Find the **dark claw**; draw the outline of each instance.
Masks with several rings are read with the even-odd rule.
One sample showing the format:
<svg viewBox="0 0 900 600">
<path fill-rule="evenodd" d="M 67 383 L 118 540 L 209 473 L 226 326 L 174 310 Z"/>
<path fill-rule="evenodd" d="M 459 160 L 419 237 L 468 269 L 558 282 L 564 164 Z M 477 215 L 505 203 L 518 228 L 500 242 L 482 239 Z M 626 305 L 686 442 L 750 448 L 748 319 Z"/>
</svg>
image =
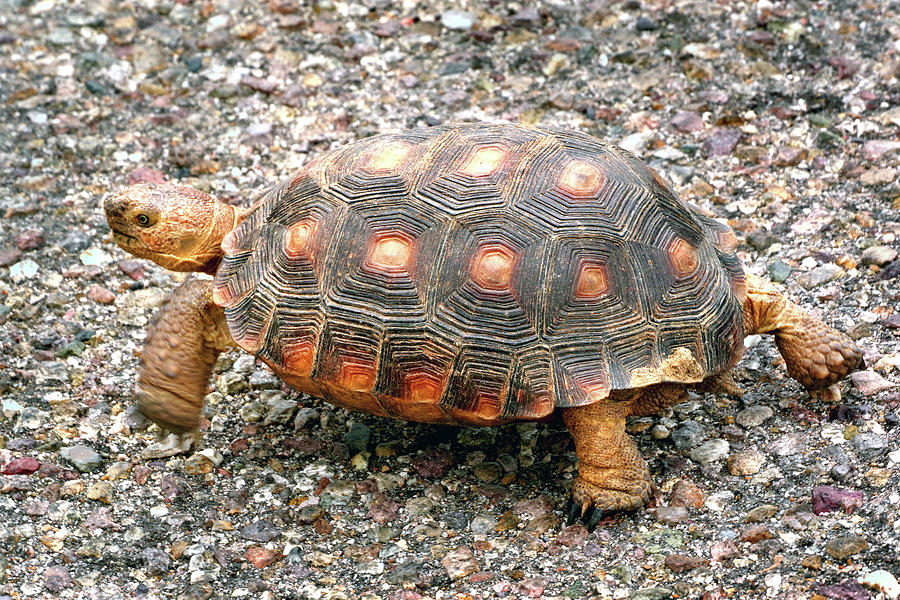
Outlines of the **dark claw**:
<svg viewBox="0 0 900 600">
<path fill-rule="evenodd" d="M 585 521 L 587 528 L 589 532 L 593 532 L 596 528 L 599 523 L 605 516 L 605 512 L 601 509 L 594 507 L 593 506 L 585 516 Z"/>
<path fill-rule="evenodd" d="M 580 516 L 581 518 L 581 506 L 577 503 L 571 498 L 570 498 L 567 505 L 566 512 L 567 515 L 566 520 L 567 525 L 573 525 Z"/>
</svg>

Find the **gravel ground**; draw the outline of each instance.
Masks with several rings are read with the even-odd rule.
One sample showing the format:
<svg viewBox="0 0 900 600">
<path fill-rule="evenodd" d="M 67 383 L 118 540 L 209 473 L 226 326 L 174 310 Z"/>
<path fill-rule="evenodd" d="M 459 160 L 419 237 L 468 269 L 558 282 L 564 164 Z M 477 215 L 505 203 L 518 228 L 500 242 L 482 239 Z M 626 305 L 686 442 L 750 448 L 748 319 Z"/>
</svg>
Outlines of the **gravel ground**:
<svg viewBox="0 0 900 600">
<path fill-rule="evenodd" d="M 365 1 L 171 2 L 160 0 L 0 0 L 0 404 L 0 598 L 466 598 L 896 598 L 900 592 L 900 259 L 900 3 L 888 0 L 817 2 L 696 2 L 679 0 L 563 3 Z M 795 300 L 860 341 L 869 367 L 844 384 L 840 405 L 813 400 L 789 378 L 771 340 L 752 338 L 736 373 L 744 398 L 697 396 L 659 416 L 629 422 L 659 488 L 651 509 L 605 522 L 593 532 L 563 523 L 562 513 L 575 471 L 574 449 L 562 425 L 517 424 L 495 429 L 457 429 L 394 422 L 346 412 L 289 391 L 250 356 L 227 352 L 218 363 L 200 442 L 192 448 L 157 437 L 131 408 L 136 359 L 149 317 L 180 278 L 122 253 L 111 240 L 101 209 L 103 194 L 142 179 L 181 181 L 243 204 L 310 158 L 350 140 L 400 128 L 470 120 L 503 120 L 576 128 L 619 143 L 653 164 L 684 196 L 734 226 L 747 270 L 778 280 Z"/>
</svg>

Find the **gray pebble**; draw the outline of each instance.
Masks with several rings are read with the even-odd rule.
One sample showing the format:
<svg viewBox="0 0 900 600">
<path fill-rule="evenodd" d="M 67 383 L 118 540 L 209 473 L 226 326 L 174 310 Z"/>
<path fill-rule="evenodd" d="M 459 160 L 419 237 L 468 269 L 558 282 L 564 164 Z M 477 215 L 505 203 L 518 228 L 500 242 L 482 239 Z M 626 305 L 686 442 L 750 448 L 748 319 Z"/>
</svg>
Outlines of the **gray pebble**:
<svg viewBox="0 0 900 600">
<path fill-rule="evenodd" d="M 832 467 L 829 472 L 830 477 L 834 480 L 840 482 L 845 481 L 851 471 L 851 467 L 845 463 L 841 463 Z"/>
<path fill-rule="evenodd" d="M 725 440 L 721 439 L 713 439 L 704 443 L 690 452 L 689 457 L 696 462 L 704 465 L 719 462 L 725 459 L 728 455 L 730 447 L 729 443 Z"/>
<path fill-rule="evenodd" d="M 343 440 L 347 445 L 352 453 L 355 454 L 367 449 L 371 442 L 372 432 L 370 428 L 364 424 L 356 421 L 347 432 L 343 436 Z"/>
<path fill-rule="evenodd" d="M 229 371 L 219 376 L 217 380 L 217 390 L 224 394 L 235 394 L 247 388 L 247 383 L 241 375 L 233 371 Z"/>
<path fill-rule="evenodd" d="M 650 430 L 651 435 L 656 439 L 665 439 L 669 437 L 671 433 L 669 429 L 665 425 L 659 424 L 655 424 Z"/>
<path fill-rule="evenodd" d="M 822 285 L 840 278 L 844 273 L 844 269 L 833 263 L 826 263 L 798 276 L 796 280 L 804 289 L 813 289 Z"/>
<path fill-rule="evenodd" d="M 737 423 L 743 427 L 748 428 L 756 427 L 760 425 L 765 421 L 773 416 L 773 410 L 767 406 L 755 405 L 746 408 L 737 413 L 735 419 Z"/>
<path fill-rule="evenodd" d="M 258 422 L 262 420 L 267 413 L 267 409 L 263 404 L 257 401 L 250 401 L 242 405 L 239 411 L 239 414 L 242 419 L 247 422 Z"/>
<path fill-rule="evenodd" d="M 43 424 L 47 415 L 36 407 L 28 406 L 23 409 L 19 417 L 17 426 L 23 428 L 33 430 L 39 429 Z"/>
<path fill-rule="evenodd" d="M 498 523 L 497 519 L 490 515 L 486 514 L 479 514 L 474 517 L 469 524 L 469 528 L 473 534 L 483 534 L 488 533 L 494 530 Z"/>
<path fill-rule="evenodd" d="M 450 511 L 443 514 L 441 518 L 447 525 L 451 529 L 459 531 L 465 530 L 469 523 L 469 516 L 467 513 L 460 511 Z"/>
<path fill-rule="evenodd" d="M 868 457 L 879 454 L 887 449 L 888 445 L 885 437 L 869 432 L 856 434 L 851 440 L 856 451 L 863 456 Z"/>
<path fill-rule="evenodd" d="M 250 387 L 254 389 L 278 389 L 280 386 L 280 380 L 271 372 L 264 370 L 257 370 L 250 375 L 249 382 Z"/>
<path fill-rule="evenodd" d="M 687 449 L 696 447 L 705 439 L 706 435 L 702 426 L 695 421 L 690 420 L 685 422 L 682 426 L 672 432 L 671 437 L 677 449 Z"/>
<path fill-rule="evenodd" d="M 408 499 L 405 506 L 407 512 L 413 517 L 417 517 L 428 514 L 435 507 L 435 502 L 428 498 L 423 496 L 419 496 Z"/>
<path fill-rule="evenodd" d="M 298 410 L 295 418 L 294 419 L 294 430 L 300 430 L 307 427 L 311 427 L 319 423 L 320 415 L 316 409 L 307 407 L 303 407 Z"/>
<path fill-rule="evenodd" d="M 277 539 L 281 536 L 281 532 L 276 529 L 268 520 L 258 520 L 240 529 L 240 533 L 243 538 L 258 542 L 265 543 Z"/>
<path fill-rule="evenodd" d="M 44 571 L 44 588 L 53 593 L 58 593 L 74 585 L 72 578 L 67 569 L 61 566 L 49 566 Z"/>
<path fill-rule="evenodd" d="M 658 521 L 667 525 L 673 525 L 685 522 L 689 519 L 689 513 L 686 507 L 680 506 L 661 506 L 656 509 L 655 514 L 657 521 Z"/>
<path fill-rule="evenodd" d="M 862 264 L 866 265 L 871 264 L 879 266 L 883 266 L 893 261 L 898 256 L 898 251 L 890 246 L 880 245 L 876 245 L 865 249 L 862 254 Z"/>
<path fill-rule="evenodd" d="M 776 260 L 768 265 L 767 270 L 770 279 L 775 282 L 782 283 L 786 281 L 789 277 L 791 275 L 792 269 L 788 264 L 780 260 Z"/>
<path fill-rule="evenodd" d="M 68 461 L 77 469 L 82 472 L 89 472 L 95 470 L 103 464 L 103 459 L 91 448 L 82 444 L 78 444 L 73 446 L 63 447 L 60 451 L 61 458 Z"/>
<path fill-rule="evenodd" d="M 68 28 L 54 28 L 46 38 L 49 43 L 56 46 L 64 46 L 74 44 L 76 40 L 74 33 Z"/>
<path fill-rule="evenodd" d="M 673 593 L 666 588 L 658 587 L 652 587 L 650 588 L 644 588 L 636 590 L 631 594 L 630 598 L 633 600 L 665 600 L 673 597 Z"/>
<path fill-rule="evenodd" d="M 68 383 L 69 377 L 65 362 L 59 361 L 47 361 L 39 364 L 37 368 L 35 382 L 39 385 L 57 383 Z"/>
<path fill-rule="evenodd" d="M 806 444 L 805 434 L 801 433 L 789 433 L 781 436 L 771 443 L 767 448 L 768 451 L 778 456 L 787 456 L 799 453 L 805 448 Z"/>
<path fill-rule="evenodd" d="M 268 402 L 268 410 L 265 417 L 265 424 L 288 424 L 294 416 L 294 414 L 297 409 L 297 404 L 296 400 L 283 398 L 283 393 L 280 398 L 276 398 Z"/>
<path fill-rule="evenodd" d="M 142 553 L 142 557 L 144 561 L 145 568 L 148 574 L 153 576 L 165 574 L 170 569 L 171 560 L 167 553 L 157 548 L 145 548 Z"/>
</svg>

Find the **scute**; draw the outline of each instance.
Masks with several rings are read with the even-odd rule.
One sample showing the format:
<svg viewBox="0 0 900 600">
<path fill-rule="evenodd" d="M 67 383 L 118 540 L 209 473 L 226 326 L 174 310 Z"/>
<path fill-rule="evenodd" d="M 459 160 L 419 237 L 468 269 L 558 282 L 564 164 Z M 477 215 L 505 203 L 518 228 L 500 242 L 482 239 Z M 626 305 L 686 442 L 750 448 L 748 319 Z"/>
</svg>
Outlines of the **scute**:
<svg viewBox="0 0 900 600">
<path fill-rule="evenodd" d="M 214 290 L 236 341 L 271 365 L 290 385 L 352 408 L 419 421 L 487 424 L 544 417 L 556 408 L 603 401 L 611 391 L 667 381 L 694 382 L 733 366 L 742 351 L 744 277 L 735 254 L 732 230 L 683 203 L 654 171 L 626 152 L 581 133 L 514 126 L 475 124 L 432 128 L 364 139 L 321 157 L 259 201 L 250 215 L 228 238 Z"/>
</svg>

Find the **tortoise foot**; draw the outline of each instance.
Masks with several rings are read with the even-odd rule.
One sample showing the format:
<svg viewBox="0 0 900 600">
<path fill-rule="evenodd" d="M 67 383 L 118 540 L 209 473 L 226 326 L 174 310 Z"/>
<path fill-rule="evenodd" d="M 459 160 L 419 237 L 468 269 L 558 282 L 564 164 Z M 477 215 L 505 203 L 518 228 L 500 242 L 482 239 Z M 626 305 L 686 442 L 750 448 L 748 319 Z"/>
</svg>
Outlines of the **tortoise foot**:
<svg viewBox="0 0 900 600">
<path fill-rule="evenodd" d="M 580 475 L 576 480 L 567 509 L 567 523 L 572 524 L 580 519 L 592 532 L 603 519 L 614 520 L 618 513 L 635 511 L 645 506 L 650 499 L 651 485 L 649 479 L 627 479 L 620 473 L 608 473 L 614 469 L 601 469 L 607 472 L 603 486 L 590 482 Z"/>
<path fill-rule="evenodd" d="M 783 333 L 776 333 L 776 344 L 785 359 L 789 375 L 809 390 L 819 390 L 828 387 L 847 376 L 851 372 L 865 366 L 861 350 L 848 336 L 811 317 L 807 317 L 802 320 L 802 326 L 796 330 Z"/>
<path fill-rule="evenodd" d="M 159 427 L 163 437 L 171 433 L 182 434 L 197 431 L 203 406 L 190 401 L 179 395 L 157 387 L 138 384 L 135 393 L 135 399 L 140 413 Z"/>
</svg>

